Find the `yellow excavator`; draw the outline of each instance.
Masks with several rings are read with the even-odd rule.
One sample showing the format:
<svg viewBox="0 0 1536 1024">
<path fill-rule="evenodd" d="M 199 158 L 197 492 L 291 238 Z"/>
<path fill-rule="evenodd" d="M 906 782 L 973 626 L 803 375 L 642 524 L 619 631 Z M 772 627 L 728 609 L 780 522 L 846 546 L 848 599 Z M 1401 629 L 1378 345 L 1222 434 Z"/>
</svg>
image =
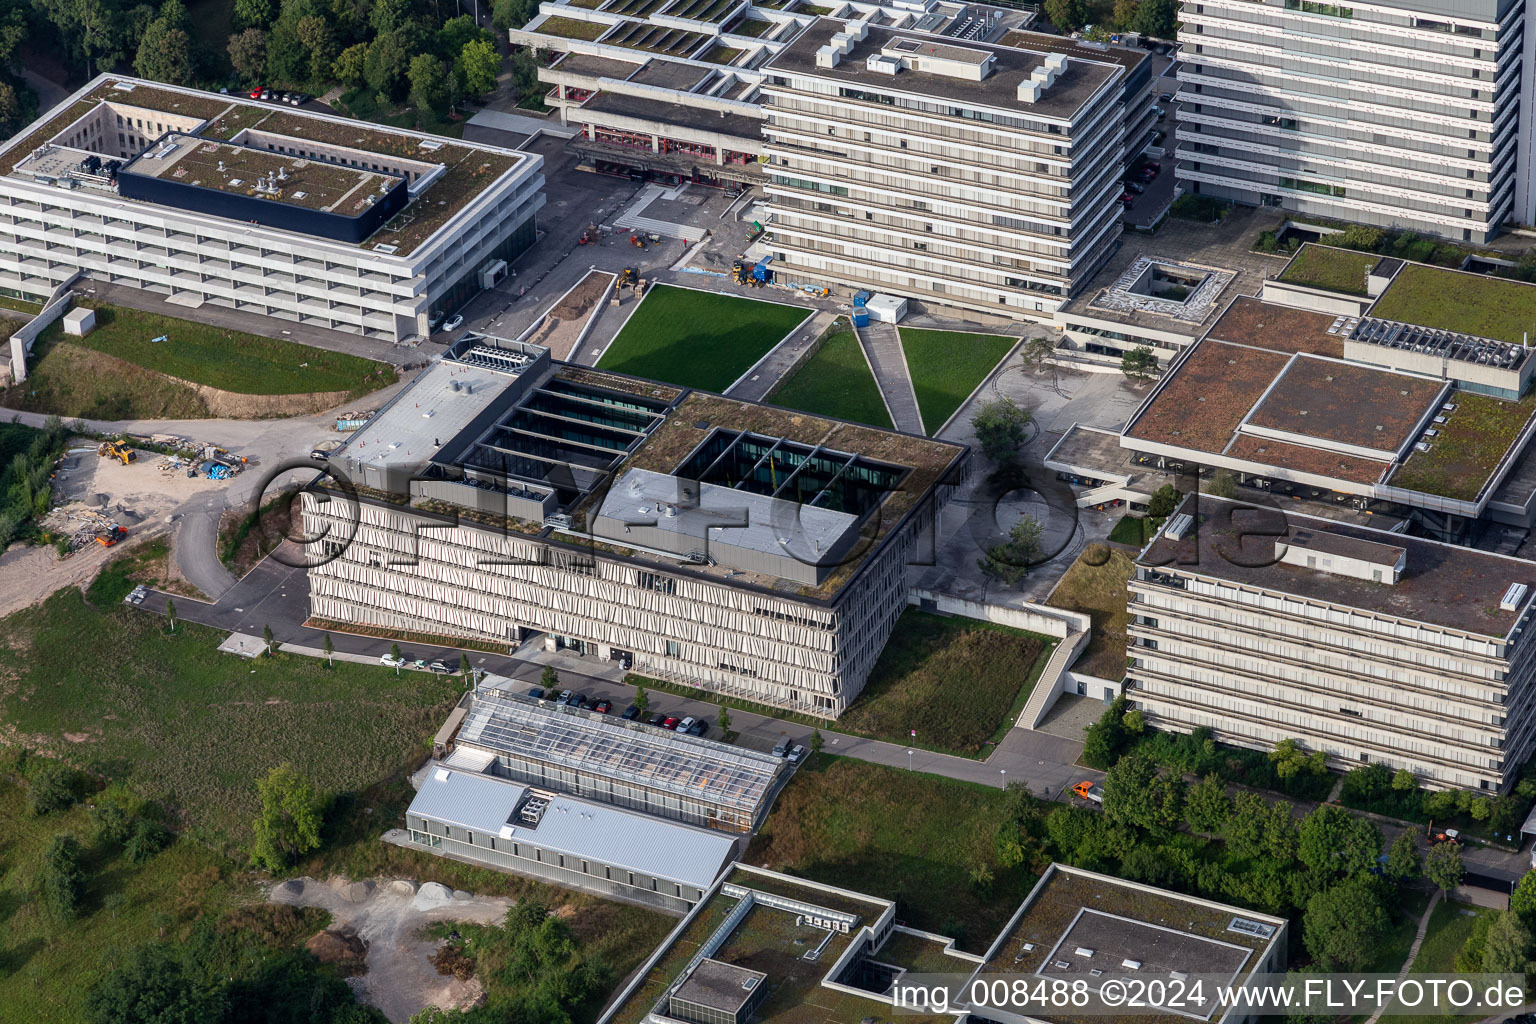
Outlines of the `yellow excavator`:
<svg viewBox="0 0 1536 1024">
<path fill-rule="evenodd" d="M 125 466 L 137 460 L 137 455 L 136 451 L 120 441 L 105 441 L 98 446 L 98 456 L 105 458 L 109 457 L 119 459 Z"/>
</svg>

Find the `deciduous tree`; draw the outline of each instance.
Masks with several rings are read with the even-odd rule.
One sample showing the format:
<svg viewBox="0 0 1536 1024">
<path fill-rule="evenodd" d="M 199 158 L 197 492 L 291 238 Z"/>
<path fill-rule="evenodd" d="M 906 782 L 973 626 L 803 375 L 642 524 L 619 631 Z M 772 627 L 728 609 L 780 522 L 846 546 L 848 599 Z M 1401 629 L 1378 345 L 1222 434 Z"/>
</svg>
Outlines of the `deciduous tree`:
<svg viewBox="0 0 1536 1024">
<path fill-rule="evenodd" d="M 1464 873 L 1460 844 L 1452 842 L 1443 842 L 1433 845 L 1424 860 L 1423 876 L 1443 891 L 1448 892 L 1460 886 Z"/>
<path fill-rule="evenodd" d="M 1328 970 L 1359 971 L 1370 961 L 1385 931 L 1388 921 L 1386 912 L 1368 882 L 1357 878 L 1316 893 L 1308 901 L 1303 917 L 1303 936 L 1308 953 Z"/>
<path fill-rule="evenodd" d="M 457 63 L 466 96 L 481 97 L 495 89 L 497 77 L 501 69 L 501 58 L 491 43 L 477 39 L 464 44 L 460 51 Z"/>
<path fill-rule="evenodd" d="M 1017 405 L 1011 398 L 1004 396 L 983 401 L 972 416 L 972 426 L 979 446 L 986 457 L 998 465 L 1017 463 L 1021 458 L 1021 448 L 1025 441 L 1031 414 Z"/>
<path fill-rule="evenodd" d="M 255 837 L 251 862 L 273 872 L 284 870 L 298 856 L 318 848 L 323 820 L 322 805 L 311 784 L 290 765 L 285 764 L 273 768 L 257 787 L 263 808 L 254 826 Z"/>
<path fill-rule="evenodd" d="M 1156 374 L 1158 367 L 1157 357 L 1148 346 L 1139 346 L 1125 352 L 1122 357 L 1121 368 L 1123 374 L 1127 379 L 1138 382 L 1149 380 Z"/>
<path fill-rule="evenodd" d="M 978 560 L 978 569 L 987 577 L 998 580 L 1008 586 L 1013 586 L 1028 575 L 1029 570 L 1038 562 L 1043 553 L 1043 529 L 1040 523 L 1031 516 L 1022 516 L 1009 532 L 1008 541 L 990 547 L 985 556 Z"/>
</svg>

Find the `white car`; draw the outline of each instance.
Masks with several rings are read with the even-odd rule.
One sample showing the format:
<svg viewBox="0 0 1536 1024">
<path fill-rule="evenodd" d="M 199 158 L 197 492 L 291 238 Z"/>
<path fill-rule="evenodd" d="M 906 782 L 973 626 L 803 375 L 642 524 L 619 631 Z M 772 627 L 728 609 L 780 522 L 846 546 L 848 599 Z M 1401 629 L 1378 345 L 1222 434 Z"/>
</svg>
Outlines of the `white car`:
<svg viewBox="0 0 1536 1024">
<path fill-rule="evenodd" d="M 457 314 L 447 320 L 443 327 L 444 331 L 452 331 L 463 325 L 464 321 L 464 317 Z"/>
<path fill-rule="evenodd" d="M 790 749 L 787 756 L 788 760 L 793 764 L 799 764 L 805 757 L 807 752 L 805 746 L 796 744 Z"/>
<path fill-rule="evenodd" d="M 380 663 L 385 666 L 396 668 L 406 665 L 406 660 L 402 657 L 395 657 L 387 653 L 380 656 Z"/>
<path fill-rule="evenodd" d="M 689 716 L 682 719 L 677 725 L 675 731 L 679 733 L 685 733 L 696 724 L 696 718 Z"/>
</svg>

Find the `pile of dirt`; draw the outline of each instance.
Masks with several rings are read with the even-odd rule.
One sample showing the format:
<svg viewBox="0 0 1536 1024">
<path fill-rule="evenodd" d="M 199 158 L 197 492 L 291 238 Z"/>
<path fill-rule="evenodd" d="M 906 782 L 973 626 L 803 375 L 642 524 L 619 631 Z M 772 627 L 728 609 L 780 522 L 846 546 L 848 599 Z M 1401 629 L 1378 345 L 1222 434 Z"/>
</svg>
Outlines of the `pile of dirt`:
<svg viewBox="0 0 1536 1024">
<path fill-rule="evenodd" d="M 305 942 L 304 947 L 322 963 L 336 966 L 344 976 L 360 975 L 366 972 L 365 961 L 369 947 L 355 932 L 349 929 L 327 929 L 318 933 Z"/>
</svg>

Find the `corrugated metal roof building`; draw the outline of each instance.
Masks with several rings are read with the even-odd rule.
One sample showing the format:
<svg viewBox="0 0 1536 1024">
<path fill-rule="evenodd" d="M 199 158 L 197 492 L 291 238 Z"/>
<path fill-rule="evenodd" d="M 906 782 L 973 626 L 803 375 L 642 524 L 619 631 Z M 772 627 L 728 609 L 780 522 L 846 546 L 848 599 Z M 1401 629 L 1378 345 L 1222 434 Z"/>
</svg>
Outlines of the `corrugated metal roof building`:
<svg viewBox="0 0 1536 1024">
<path fill-rule="evenodd" d="M 429 764 L 421 788 L 406 813 L 410 840 L 431 851 L 576 888 L 672 910 L 685 910 L 698 901 L 735 857 L 736 840 L 720 833 L 542 790 L 440 761 Z"/>
</svg>

